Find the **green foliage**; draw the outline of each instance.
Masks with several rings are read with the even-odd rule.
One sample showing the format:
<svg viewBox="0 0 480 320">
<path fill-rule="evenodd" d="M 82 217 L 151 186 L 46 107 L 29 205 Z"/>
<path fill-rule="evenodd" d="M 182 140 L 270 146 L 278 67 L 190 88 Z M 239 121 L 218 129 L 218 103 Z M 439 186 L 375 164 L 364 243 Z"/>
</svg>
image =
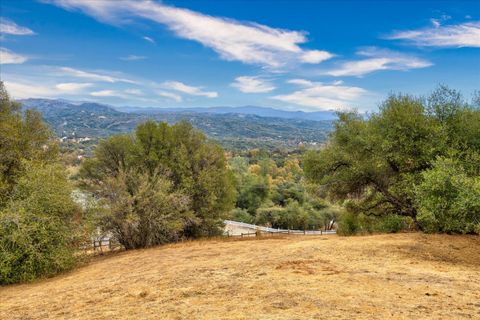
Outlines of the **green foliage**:
<svg viewBox="0 0 480 320">
<path fill-rule="evenodd" d="M 66 178 L 63 168 L 57 165 L 27 162 L 23 164 L 26 170 L 19 178 L 16 186 L 4 209 L 0 213 L 0 284 L 4 284 L 32 280 L 38 277 L 49 276 L 73 267 L 78 259 L 77 251 L 83 239 L 81 224 L 82 218 L 80 210 L 73 201 L 71 197 L 71 188 Z"/>
<path fill-rule="evenodd" d="M 246 209 L 236 208 L 235 208 L 231 211 L 230 215 L 230 219 L 234 220 L 235 221 L 247 223 L 252 223 L 254 222 L 254 218 L 250 215 Z"/>
<path fill-rule="evenodd" d="M 73 201 L 71 195 L 72 191 L 63 167 L 58 164 L 58 148 L 52 139 L 52 135 L 42 120 L 39 113 L 33 110 L 22 112 L 20 105 L 10 99 L 2 83 L 0 81 L 0 284 L 5 284 L 32 280 L 39 277 L 48 276 L 71 268 L 79 258 L 77 251 L 88 233 L 84 228 L 83 223 L 84 218 L 80 210 Z"/>
<path fill-rule="evenodd" d="M 471 176 L 467 175 L 459 160 L 447 158 L 439 158 L 435 162 L 432 168 L 422 173 L 423 181 L 417 187 L 416 192 L 419 209 L 418 221 L 424 230 L 428 232 L 440 232 L 467 233 L 477 232 L 480 225 L 480 176 Z"/>
<path fill-rule="evenodd" d="M 350 213 L 345 213 L 341 218 L 339 221 L 338 225 L 337 234 L 345 236 L 348 236 L 357 234 L 361 229 L 360 224 L 358 220 L 359 219 L 357 215 Z"/>
<path fill-rule="evenodd" d="M 478 176 L 480 172 L 478 163 L 480 150 L 480 110 L 474 106 L 465 103 L 458 92 L 440 86 L 427 101 L 406 95 L 393 95 L 385 101 L 378 112 L 365 117 L 355 113 L 341 113 L 337 122 L 329 144 L 319 152 L 308 152 L 304 159 L 304 168 L 308 179 L 322 186 L 331 200 L 345 202 L 350 212 L 357 214 L 363 213 L 368 216 L 399 215 L 416 220 L 420 210 L 415 189 L 425 179 L 424 172 L 432 167 L 436 158 L 440 156 L 452 156 L 459 160 L 471 176 Z M 471 229 L 466 220 L 461 220 L 455 230 Z M 465 207 L 476 206 L 472 196 L 464 205 Z M 428 216 L 422 208 L 424 220 Z M 428 225 L 422 222 L 421 226 Z"/>
<path fill-rule="evenodd" d="M 0 209 L 4 206 L 7 200 L 11 195 L 16 184 L 18 177 L 24 171 L 23 160 L 29 160 L 50 161 L 55 160 L 58 154 L 58 148 L 51 138 L 53 138 L 48 128 L 42 121 L 40 114 L 33 110 L 29 110 L 23 113 L 20 104 L 11 100 L 2 82 L 0 82 L 0 189 Z"/>
<path fill-rule="evenodd" d="M 332 227 L 331 221 L 335 221 L 337 213 L 315 195 L 307 190 L 303 176 L 303 171 L 296 156 L 275 157 L 275 161 L 269 157 L 268 153 L 264 153 L 260 150 L 251 150 L 246 157 L 235 157 L 230 160 L 230 166 L 235 176 L 235 185 L 237 190 L 236 215 L 237 221 L 253 221 L 257 224 L 270 226 L 275 228 L 290 229 L 316 229 L 323 228 L 327 229 Z"/>
<path fill-rule="evenodd" d="M 190 209 L 190 198 L 180 192 L 172 190 L 172 182 L 158 174 L 150 175 L 146 173 L 139 173 L 133 170 L 127 171 L 120 169 L 117 175 L 107 178 L 104 182 L 102 194 L 109 199 L 107 203 L 110 209 L 102 218 L 101 224 L 105 231 L 110 231 L 117 240 L 127 249 L 142 248 L 170 242 L 181 238 L 185 227 L 189 221 L 195 221 L 195 217 Z"/>
<path fill-rule="evenodd" d="M 127 187 L 129 183 L 122 183 L 130 195 L 144 197 L 151 199 L 165 197 L 171 193 L 176 200 L 186 196 L 189 201 L 181 201 L 181 206 L 168 208 L 178 214 L 178 219 L 183 221 L 181 233 L 177 227 L 178 223 L 174 223 L 171 231 L 175 236 L 168 236 L 150 241 L 135 242 L 135 247 L 167 242 L 178 236 L 193 237 L 216 235 L 221 233 L 224 220 L 233 206 L 235 196 L 232 175 L 227 168 L 225 156 L 221 147 L 207 140 L 205 136 L 185 121 L 171 126 L 165 123 L 158 123 L 147 121 L 137 127 L 134 135 L 126 135 L 114 136 L 101 142 L 95 152 L 95 156 L 83 163 L 80 173 L 83 181 L 93 192 L 105 197 L 109 206 L 114 207 L 117 203 L 102 190 L 109 179 L 116 178 L 123 172 L 134 175 L 138 174 L 146 176 L 134 183 L 138 184 L 146 179 L 151 184 L 158 180 L 159 175 L 163 176 L 162 181 L 171 187 L 161 189 L 159 185 L 153 184 L 150 188 L 160 188 L 158 195 L 142 193 L 134 188 Z M 132 201 L 130 209 L 122 208 L 125 219 L 128 211 L 140 212 L 154 200 Z M 183 214 L 191 211 L 194 217 L 186 219 Z M 114 228 L 108 224 L 109 229 Z"/>
</svg>

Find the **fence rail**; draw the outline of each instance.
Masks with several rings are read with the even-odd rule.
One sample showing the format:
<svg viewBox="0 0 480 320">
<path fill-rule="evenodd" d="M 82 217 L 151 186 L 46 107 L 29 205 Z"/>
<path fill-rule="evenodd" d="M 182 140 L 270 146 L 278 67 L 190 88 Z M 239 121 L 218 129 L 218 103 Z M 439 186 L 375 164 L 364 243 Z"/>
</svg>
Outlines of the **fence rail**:
<svg viewBox="0 0 480 320">
<path fill-rule="evenodd" d="M 262 226 L 229 220 L 225 220 L 226 230 L 230 226 L 246 229 L 246 232 L 240 231 L 231 233 L 227 230 L 225 231 L 225 235 L 231 237 L 246 237 L 284 234 L 289 235 L 325 235 L 336 234 L 336 230 L 294 230 L 274 228 Z M 101 252 L 113 250 L 120 248 L 122 246 L 117 241 L 113 241 L 111 237 L 107 236 L 104 236 L 93 239 L 90 246 L 85 247 L 85 250 L 93 249 L 94 252 Z"/>
</svg>

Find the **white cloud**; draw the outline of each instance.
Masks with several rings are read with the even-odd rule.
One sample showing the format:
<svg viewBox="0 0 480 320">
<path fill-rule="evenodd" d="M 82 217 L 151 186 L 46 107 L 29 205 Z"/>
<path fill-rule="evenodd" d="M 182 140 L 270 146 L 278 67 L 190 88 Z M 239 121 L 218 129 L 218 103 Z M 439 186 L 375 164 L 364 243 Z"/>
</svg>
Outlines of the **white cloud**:
<svg viewBox="0 0 480 320">
<path fill-rule="evenodd" d="M 33 35 L 35 34 L 31 29 L 17 25 L 16 23 L 10 20 L 1 17 L 0 22 L 0 33 L 2 34 L 19 35 L 17 36 L 24 35 Z"/>
<path fill-rule="evenodd" d="M 169 89 L 195 96 L 202 96 L 210 98 L 214 98 L 218 97 L 218 93 L 213 91 L 204 91 L 203 92 L 202 87 L 196 87 L 187 85 L 181 82 L 175 81 L 167 81 L 163 83 L 160 86 L 166 89 Z"/>
<path fill-rule="evenodd" d="M 304 62 L 305 63 L 316 64 L 334 57 L 334 55 L 330 53 L 325 51 L 315 50 L 308 50 L 310 51 L 305 51 L 300 57 L 300 61 Z"/>
<path fill-rule="evenodd" d="M 339 110 L 352 108 L 358 100 L 368 93 L 367 91 L 361 88 L 341 85 L 341 83 L 336 82 L 332 84 L 325 84 L 302 79 L 293 79 L 286 82 L 301 86 L 301 89 L 293 92 L 289 94 L 279 95 L 271 97 L 273 99 L 306 107 L 311 110 Z"/>
<path fill-rule="evenodd" d="M 345 62 L 335 69 L 324 72 L 324 74 L 335 76 L 362 76 L 369 73 L 381 70 L 406 70 L 422 68 L 432 66 L 432 63 L 426 60 L 413 56 L 388 50 L 382 50 L 370 47 L 357 52 L 358 55 L 366 57 L 365 59 Z"/>
<path fill-rule="evenodd" d="M 41 85 L 35 84 L 18 82 L 10 81 L 5 81 L 5 85 L 7 90 L 11 96 L 15 99 L 36 98 L 46 98 L 50 97 L 55 96 L 56 90 L 48 86 Z"/>
<path fill-rule="evenodd" d="M 63 74 L 77 78 L 90 79 L 88 80 L 95 81 L 100 81 L 112 83 L 120 82 L 129 83 L 135 83 L 137 82 L 127 79 L 121 78 L 114 76 L 103 74 L 91 72 L 81 70 L 68 67 L 61 67 L 60 70 Z"/>
<path fill-rule="evenodd" d="M 129 55 L 127 56 L 118 58 L 121 60 L 128 61 L 132 61 L 143 60 L 147 58 L 144 56 L 133 55 Z"/>
<path fill-rule="evenodd" d="M 55 88 L 62 92 L 69 92 L 76 93 L 83 90 L 84 89 L 92 86 L 94 84 L 90 83 L 60 83 L 56 85 L 55 84 Z"/>
<path fill-rule="evenodd" d="M 253 76 L 242 76 L 235 78 L 235 81 L 230 85 L 236 88 L 242 92 L 247 93 L 262 93 L 274 91 L 275 87 L 270 82 L 259 77 Z"/>
<path fill-rule="evenodd" d="M 101 90 L 99 91 L 95 91 L 90 93 L 91 96 L 98 97 L 117 97 L 122 95 L 113 90 Z"/>
<path fill-rule="evenodd" d="M 153 44 L 156 44 L 155 40 L 152 38 L 147 36 L 143 36 L 142 38 L 147 41 Z"/>
<path fill-rule="evenodd" d="M 119 6 L 116 1 L 102 0 L 93 1 L 73 0 L 50 0 L 48 1 L 69 10 L 78 9 L 104 22 L 115 24 L 128 22 L 134 17 L 144 18 L 165 25 L 179 37 L 196 41 L 218 53 L 222 59 L 260 65 L 272 68 L 279 68 L 293 62 L 300 63 L 318 63 L 332 57 L 331 53 L 319 50 L 306 50 L 299 46 L 307 41 L 306 33 L 302 31 L 293 31 L 271 27 L 255 23 L 237 21 L 232 19 L 211 16 L 190 10 L 168 6 L 160 2 L 125 0 Z"/>
<path fill-rule="evenodd" d="M 462 24 L 441 25 L 439 20 L 432 21 L 434 27 L 430 27 L 417 30 L 399 31 L 387 37 L 387 39 L 396 40 L 404 40 L 418 46 L 433 47 L 480 47 L 480 21 L 462 23 Z"/>
<path fill-rule="evenodd" d="M 182 102 L 182 100 L 183 100 L 181 96 L 170 92 L 164 91 L 157 91 L 157 93 L 159 96 L 168 98 L 173 100 L 177 102 Z"/>
<path fill-rule="evenodd" d="M 75 95 L 81 93 L 83 89 L 84 89 L 92 85 L 91 83 L 69 83 L 49 84 L 47 85 L 43 84 L 39 85 L 38 82 L 26 81 L 22 80 L 21 82 L 7 80 L 5 83 L 7 90 L 15 99 L 36 98 L 51 98 L 60 97 L 63 95 Z"/>
<path fill-rule="evenodd" d="M 1 47 L 0 48 L 0 64 L 21 64 L 27 61 L 29 57 L 15 53 L 5 48 Z"/>
<path fill-rule="evenodd" d="M 126 89 L 125 92 L 126 93 L 128 94 L 140 96 L 144 94 L 143 93 L 140 89 Z"/>
</svg>

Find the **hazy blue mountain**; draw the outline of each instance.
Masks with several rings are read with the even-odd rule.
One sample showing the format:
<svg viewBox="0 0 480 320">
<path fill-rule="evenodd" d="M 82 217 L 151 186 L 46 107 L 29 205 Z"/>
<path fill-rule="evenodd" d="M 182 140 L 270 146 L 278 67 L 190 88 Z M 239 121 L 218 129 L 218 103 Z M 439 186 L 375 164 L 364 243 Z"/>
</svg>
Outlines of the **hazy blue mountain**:
<svg viewBox="0 0 480 320">
<path fill-rule="evenodd" d="M 208 107 L 186 108 L 150 108 L 128 107 L 114 107 L 118 110 L 126 112 L 144 113 L 147 114 L 162 112 L 187 112 L 221 114 L 247 114 L 265 117 L 272 117 L 288 119 L 299 119 L 320 121 L 325 120 L 335 120 L 337 117 L 335 111 L 321 111 L 313 112 L 291 111 L 276 109 L 268 107 L 252 106 L 230 107 L 223 107 Z"/>
<path fill-rule="evenodd" d="M 149 119 L 174 123 L 184 120 L 189 121 L 194 126 L 204 131 L 209 137 L 218 141 L 226 148 L 239 149 L 262 147 L 270 149 L 280 147 L 295 148 L 301 145 L 318 145 L 324 142 L 333 126 L 330 120 L 315 121 L 295 118 L 276 117 L 242 113 L 250 108 L 258 109 L 258 107 L 232 108 L 227 109 L 234 112 L 221 112 L 221 108 L 211 108 L 219 112 L 200 112 L 187 109 L 152 109 L 136 111 L 123 112 L 110 106 L 91 102 L 76 102 L 60 100 L 38 99 L 19 100 L 27 108 L 35 108 L 41 112 L 45 120 L 52 128 L 58 136 L 70 139 L 86 137 L 94 141 L 114 134 L 130 132 L 140 123 Z"/>
</svg>

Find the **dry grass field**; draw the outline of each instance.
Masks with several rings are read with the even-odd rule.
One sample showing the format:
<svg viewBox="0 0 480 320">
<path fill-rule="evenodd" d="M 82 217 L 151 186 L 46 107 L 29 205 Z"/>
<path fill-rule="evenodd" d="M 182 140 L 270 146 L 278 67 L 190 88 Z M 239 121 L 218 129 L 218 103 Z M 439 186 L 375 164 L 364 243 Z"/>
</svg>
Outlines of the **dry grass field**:
<svg viewBox="0 0 480 320">
<path fill-rule="evenodd" d="M 354 237 L 320 236 L 293 236 L 281 238 L 238 240 L 213 240 L 184 243 L 99 257 L 87 265 L 67 274 L 34 283 L 0 288 L 0 319 L 414 319 L 480 319 L 480 237 L 412 234 L 397 234 Z"/>
</svg>

